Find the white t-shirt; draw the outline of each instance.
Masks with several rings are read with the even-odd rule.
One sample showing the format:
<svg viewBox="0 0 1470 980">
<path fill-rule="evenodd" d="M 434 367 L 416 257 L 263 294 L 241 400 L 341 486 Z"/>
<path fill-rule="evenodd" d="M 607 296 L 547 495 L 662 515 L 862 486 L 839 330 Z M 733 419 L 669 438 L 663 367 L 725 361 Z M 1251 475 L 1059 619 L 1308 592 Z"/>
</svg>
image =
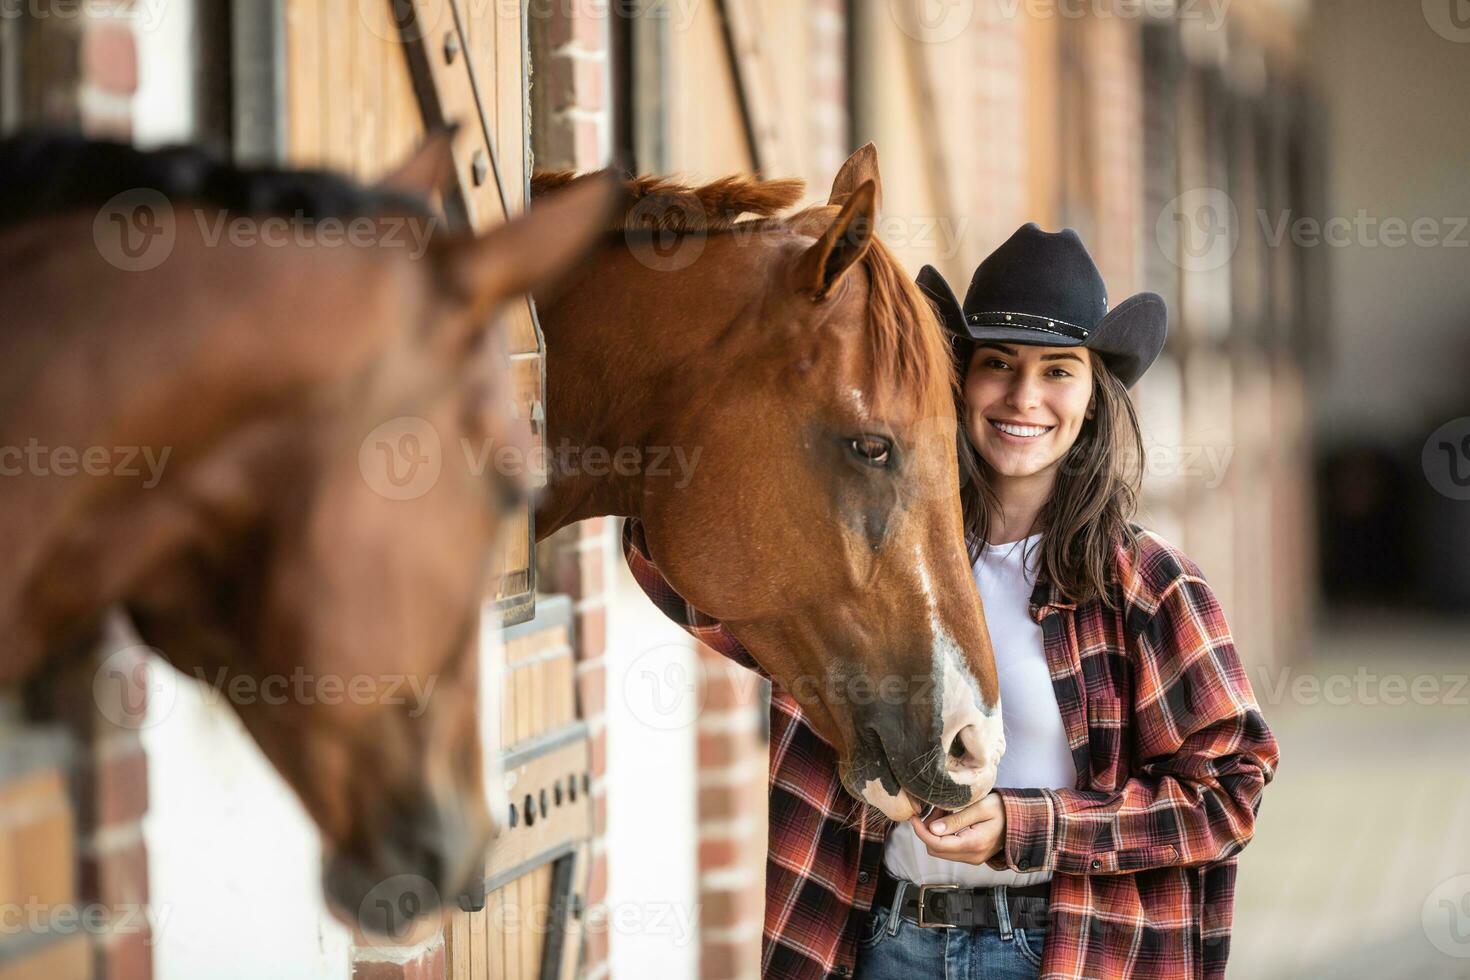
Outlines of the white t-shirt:
<svg viewBox="0 0 1470 980">
<path fill-rule="evenodd" d="M 1044 654 L 1041 627 L 1030 617 L 1029 602 L 1034 589 L 1040 556 L 1039 534 L 1014 543 L 987 545 L 973 568 L 996 658 L 1006 749 L 998 767 L 996 787 L 1074 788 L 1077 776 Z M 895 825 L 885 845 L 885 865 L 896 878 L 924 884 L 954 884 L 971 887 L 1004 884 L 1022 886 L 1050 879 L 1050 872 L 1021 873 L 932 857 L 907 822 Z"/>
</svg>

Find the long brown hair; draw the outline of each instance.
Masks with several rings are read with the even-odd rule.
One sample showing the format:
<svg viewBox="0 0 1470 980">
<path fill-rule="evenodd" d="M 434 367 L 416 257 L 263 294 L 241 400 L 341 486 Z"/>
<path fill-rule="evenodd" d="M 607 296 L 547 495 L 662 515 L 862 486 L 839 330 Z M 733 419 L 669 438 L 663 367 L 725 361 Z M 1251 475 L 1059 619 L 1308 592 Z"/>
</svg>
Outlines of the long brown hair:
<svg viewBox="0 0 1470 980">
<path fill-rule="evenodd" d="M 1136 411 L 1123 383 L 1093 354 L 1095 410 L 1092 418 L 1084 420 L 1076 441 L 1061 460 L 1054 489 L 1038 515 L 1032 533 L 1041 532 L 1041 570 L 1063 595 L 1076 603 L 1099 597 L 1110 606 L 1116 604 L 1108 585 L 1116 549 L 1121 545 L 1136 554 L 1137 543 L 1132 521 L 1137 505 L 1144 454 L 1141 430 Z M 999 510 L 999 501 L 991 485 L 992 472 L 967 435 L 964 381 L 974 350 L 973 343 L 956 343 L 958 436 L 963 517 L 967 549 L 972 564 L 978 561 L 989 536 L 991 515 Z"/>
</svg>

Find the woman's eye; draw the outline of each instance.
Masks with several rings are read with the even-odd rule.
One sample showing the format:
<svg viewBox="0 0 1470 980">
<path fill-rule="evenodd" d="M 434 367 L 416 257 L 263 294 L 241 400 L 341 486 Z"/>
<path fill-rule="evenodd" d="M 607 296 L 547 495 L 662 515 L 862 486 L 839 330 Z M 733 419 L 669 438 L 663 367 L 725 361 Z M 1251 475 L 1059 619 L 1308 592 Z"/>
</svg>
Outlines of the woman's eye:
<svg viewBox="0 0 1470 980">
<path fill-rule="evenodd" d="M 889 461 L 891 452 L 891 445 L 888 440 L 877 436 L 863 436 L 849 440 L 849 447 L 854 454 L 865 463 L 877 467 L 886 466 Z"/>
<path fill-rule="evenodd" d="M 1072 375 L 1066 369 L 1058 367 L 1051 370 L 1050 374 L 1055 377 L 1069 377 Z"/>
<path fill-rule="evenodd" d="M 985 363 L 986 367 L 997 370 L 1004 370 L 1009 368 L 1008 364 L 1002 360 L 997 358 L 990 358 Z"/>
</svg>

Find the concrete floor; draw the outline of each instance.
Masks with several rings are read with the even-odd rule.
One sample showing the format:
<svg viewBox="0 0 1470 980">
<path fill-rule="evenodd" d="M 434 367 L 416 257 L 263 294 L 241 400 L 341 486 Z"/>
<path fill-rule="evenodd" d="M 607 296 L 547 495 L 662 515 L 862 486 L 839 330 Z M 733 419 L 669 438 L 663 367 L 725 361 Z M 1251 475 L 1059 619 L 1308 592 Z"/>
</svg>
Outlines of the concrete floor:
<svg viewBox="0 0 1470 980">
<path fill-rule="evenodd" d="M 1266 791 L 1254 840 L 1241 857 L 1229 974 L 1244 978 L 1372 978 L 1376 980 L 1470 980 L 1470 623 L 1354 614 L 1325 624 L 1313 655 L 1296 669 L 1250 671 L 1251 683 L 1282 748 L 1282 763 Z"/>
</svg>

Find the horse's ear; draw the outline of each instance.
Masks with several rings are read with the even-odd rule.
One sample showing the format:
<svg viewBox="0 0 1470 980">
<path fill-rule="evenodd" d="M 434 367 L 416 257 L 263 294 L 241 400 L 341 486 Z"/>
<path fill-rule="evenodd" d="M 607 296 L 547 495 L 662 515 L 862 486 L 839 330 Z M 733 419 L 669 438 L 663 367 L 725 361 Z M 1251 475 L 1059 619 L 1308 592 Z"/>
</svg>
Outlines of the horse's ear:
<svg viewBox="0 0 1470 980">
<path fill-rule="evenodd" d="M 871 181 L 875 186 L 874 210 L 881 210 L 882 204 L 881 180 L 879 172 L 876 145 L 870 141 L 855 151 L 845 162 L 834 179 L 828 203 L 839 206 L 845 204 L 853 193 L 865 182 Z"/>
<path fill-rule="evenodd" d="M 458 128 L 455 124 L 432 131 L 411 157 L 377 183 L 382 188 L 428 198 L 441 189 L 453 172 L 453 141 Z"/>
<path fill-rule="evenodd" d="M 626 185 L 611 169 L 577 179 L 534 205 L 525 214 L 474 239 L 462 240 L 452 245 L 445 261 L 449 278 L 472 306 L 488 314 L 495 306 L 512 297 L 542 289 L 571 267 L 609 226 L 616 209 L 625 203 Z"/>
<path fill-rule="evenodd" d="M 803 253 L 796 265 L 796 289 L 811 295 L 814 300 L 822 300 L 853 264 L 863 256 L 871 245 L 875 232 L 877 185 L 869 179 L 857 187 L 848 197 L 840 212 L 819 239 Z"/>
</svg>

